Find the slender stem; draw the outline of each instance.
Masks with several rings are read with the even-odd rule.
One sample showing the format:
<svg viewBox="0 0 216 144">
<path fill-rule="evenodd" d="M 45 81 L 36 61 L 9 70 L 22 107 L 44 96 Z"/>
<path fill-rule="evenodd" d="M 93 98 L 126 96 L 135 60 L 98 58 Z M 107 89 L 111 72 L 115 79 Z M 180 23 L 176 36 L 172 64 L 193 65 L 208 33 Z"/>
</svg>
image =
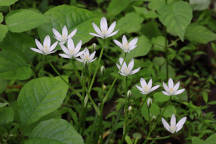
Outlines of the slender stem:
<svg viewBox="0 0 216 144">
<path fill-rule="evenodd" d="M 168 43 L 166 39 L 165 42 L 165 47 L 166 61 L 166 78 L 168 82 L 169 73 L 168 72 L 168 63 L 169 65 L 168 58 Z"/>
</svg>

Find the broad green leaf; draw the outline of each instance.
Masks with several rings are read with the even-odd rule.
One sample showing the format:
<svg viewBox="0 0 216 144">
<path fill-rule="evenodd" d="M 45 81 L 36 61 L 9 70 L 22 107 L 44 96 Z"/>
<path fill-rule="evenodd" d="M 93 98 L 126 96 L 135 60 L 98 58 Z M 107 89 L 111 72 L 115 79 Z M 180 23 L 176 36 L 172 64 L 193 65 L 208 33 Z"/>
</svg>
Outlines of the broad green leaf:
<svg viewBox="0 0 216 144">
<path fill-rule="evenodd" d="M 149 8 L 153 10 L 158 10 L 163 6 L 166 4 L 166 0 L 148 0 L 149 2 Z"/>
<path fill-rule="evenodd" d="M 142 36 L 138 38 L 138 40 L 137 47 L 131 51 L 131 52 L 127 54 L 127 59 L 130 59 L 136 57 L 143 56 L 147 55 L 150 50 L 152 46 L 148 38 L 144 36 Z"/>
<path fill-rule="evenodd" d="M 205 141 L 206 144 L 215 144 L 216 140 L 216 134 L 212 134 L 214 135 L 209 136 Z"/>
<path fill-rule="evenodd" d="M 0 0 L 0 6 L 9 6 L 13 4 L 19 0 Z"/>
<path fill-rule="evenodd" d="M 152 41 L 151 39 L 153 46 L 153 50 L 158 51 L 165 51 L 166 43 L 166 38 L 162 36 L 158 36 L 153 38 L 152 37 Z"/>
<path fill-rule="evenodd" d="M 192 144 L 207 144 L 199 138 L 197 137 L 192 137 Z"/>
<path fill-rule="evenodd" d="M 84 144 L 83 140 L 80 134 L 75 130 L 71 124 L 66 121 L 62 119 L 53 119 L 49 120 L 43 121 L 36 126 L 33 130 L 29 137 L 31 138 L 24 143 L 25 144 Z"/>
<path fill-rule="evenodd" d="M 143 105 L 141 109 L 141 112 L 143 116 L 147 121 L 151 120 L 155 118 L 159 115 L 160 111 L 160 109 L 158 105 L 154 103 L 154 99 L 153 102 L 149 108 L 149 109 L 148 111 L 148 107 L 146 103 L 144 104 Z"/>
<path fill-rule="evenodd" d="M 3 107 L 5 108 L 1 108 L 0 111 L 0 125 L 5 124 L 7 124 L 13 121 L 14 119 L 14 112 L 12 108 L 10 107 Z"/>
<path fill-rule="evenodd" d="M 118 21 L 117 22 L 117 29 L 119 29 L 119 31 L 117 35 L 119 35 L 119 36 L 124 33 L 128 33 L 137 32 L 141 29 L 141 23 L 143 22 L 144 18 L 143 18 L 136 13 L 134 12 L 130 12 L 132 13 L 128 13 L 124 16 Z"/>
<path fill-rule="evenodd" d="M 3 19 L 4 18 L 2 13 L 0 13 L 0 23 L 2 23 Z"/>
<path fill-rule="evenodd" d="M 153 95 L 154 97 L 155 102 L 159 102 L 162 103 L 170 100 L 170 97 L 165 95 L 161 92 L 158 92 Z"/>
<path fill-rule="evenodd" d="M 174 106 L 172 105 L 168 105 L 167 107 L 166 105 L 163 115 L 165 117 L 170 117 L 173 115 L 171 114 L 176 114 L 176 110 Z"/>
<path fill-rule="evenodd" d="M 142 16 L 143 16 L 147 19 L 151 19 L 152 18 L 153 19 L 158 17 L 158 16 L 155 11 L 147 10 L 147 8 L 143 7 L 138 7 L 134 6 L 134 8 L 136 12 L 137 13 Z"/>
<path fill-rule="evenodd" d="M 190 3 L 194 10 L 203 10 L 208 9 L 209 6 L 211 2 L 211 0 L 190 0 Z"/>
<path fill-rule="evenodd" d="M 58 109 L 61 105 L 66 95 L 68 88 L 68 86 L 58 77 L 54 78 L 42 77 L 44 78 L 40 78 L 34 79 L 25 84 L 24 86 L 21 90 L 18 97 L 18 100 L 20 119 L 23 124 L 31 124 L 37 121 L 42 117 Z"/>
<path fill-rule="evenodd" d="M 2 41 L 5 37 L 8 31 L 8 27 L 5 25 L 0 24 L 0 41 Z"/>
<path fill-rule="evenodd" d="M 107 12 L 109 16 L 113 16 L 117 15 L 129 6 L 129 4 L 133 1 L 131 0 L 111 0 L 108 6 L 107 11 Z"/>
<path fill-rule="evenodd" d="M 99 16 L 99 14 L 94 13 L 85 9 L 78 8 L 73 6 L 63 5 L 49 9 L 45 14 L 49 22 L 39 27 L 38 30 L 41 39 L 42 38 L 46 36 L 44 35 L 50 34 L 48 35 L 53 36 L 52 29 L 53 28 L 57 29 L 61 34 L 62 30 L 62 29 L 64 25 L 66 25 L 68 29 L 69 33 L 70 32 L 75 29 L 77 29 L 77 33 L 76 34 L 73 38 L 74 41 L 77 42 L 81 40 L 84 42 L 82 43 L 84 43 L 90 40 L 90 39 L 94 37 L 88 34 L 91 32 L 95 33 L 95 32 L 92 26 L 92 22 L 98 24 L 101 18 L 101 16 Z"/>
<path fill-rule="evenodd" d="M 201 25 L 195 24 L 190 24 L 187 29 L 186 32 L 185 36 L 186 38 L 187 39 L 193 42 L 195 42 L 203 44 L 207 44 L 209 42 L 216 40 L 216 34 L 211 31 L 205 27 Z"/>
<path fill-rule="evenodd" d="M 187 27 L 190 23 L 192 18 L 192 9 L 188 3 L 187 2 L 179 1 L 180 2 L 176 2 L 163 6 L 162 8 L 158 10 L 159 16 L 159 18 L 162 23 L 162 24 L 166 26 L 168 32 L 173 35 L 175 36 L 179 36 L 182 41 L 184 40 L 184 35 Z"/>
<path fill-rule="evenodd" d="M 19 53 L 18 54 L 16 49 L 16 51 L 8 49 L 4 50 L 4 48 L 0 53 L 0 78 L 8 80 L 23 80 L 27 79 L 31 77 L 33 72 L 32 71 L 29 64 L 28 64 L 23 56 Z"/>
<path fill-rule="evenodd" d="M 47 21 L 46 17 L 38 12 L 34 11 L 35 10 L 26 9 L 23 9 L 16 11 L 8 15 L 5 20 L 8 27 L 9 31 L 14 32 L 22 32 L 30 30 L 35 28 L 42 24 L 46 23 Z"/>
<path fill-rule="evenodd" d="M 34 53 L 30 48 L 32 47 L 36 47 L 34 40 L 32 37 L 25 33 L 11 33 L 9 32 L 4 39 L 5 40 L 0 43 L 0 47 L 4 50 L 10 50 L 15 52 L 21 57 L 27 61 L 25 62 L 31 63 L 35 55 L 35 51 Z"/>
</svg>

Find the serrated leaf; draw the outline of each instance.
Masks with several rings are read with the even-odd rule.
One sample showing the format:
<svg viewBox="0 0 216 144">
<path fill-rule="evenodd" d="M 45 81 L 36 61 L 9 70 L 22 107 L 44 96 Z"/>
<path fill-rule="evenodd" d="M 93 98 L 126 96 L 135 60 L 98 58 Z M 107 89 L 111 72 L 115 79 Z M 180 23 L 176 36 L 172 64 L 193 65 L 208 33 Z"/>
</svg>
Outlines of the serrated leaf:
<svg viewBox="0 0 216 144">
<path fill-rule="evenodd" d="M 187 27 L 190 23 L 192 18 L 192 9 L 188 3 L 187 2 L 179 1 L 164 6 L 160 9 L 158 11 L 159 14 L 159 18 L 162 23 L 162 24 L 166 26 L 168 32 L 173 35 L 175 36 L 179 36 L 182 41 L 184 40 L 184 35 Z"/>
<path fill-rule="evenodd" d="M 60 32 L 62 32 L 62 29 L 64 25 L 66 25 L 68 29 L 69 33 L 70 32 L 75 29 L 77 29 L 77 33 L 76 34 L 73 38 L 74 41 L 77 42 L 81 40 L 84 42 L 82 43 L 84 43 L 90 40 L 90 39 L 94 37 L 88 34 L 91 32 L 95 32 L 92 26 L 92 22 L 98 24 L 101 18 L 101 16 L 99 16 L 99 14 L 94 13 L 85 9 L 78 8 L 73 6 L 63 5 L 49 9 L 49 10 L 44 14 L 47 18 L 49 22 L 39 27 L 38 30 L 41 39 L 42 38 L 46 36 L 44 35 L 50 34 L 48 35 L 53 36 L 52 29 L 53 28 L 57 29 Z"/>
<path fill-rule="evenodd" d="M 19 112 L 21 122 L 24 124 L 31 124 L 37 121 L 42 117 L 54 111 L 61 106 L 62 103 L 66 95 L 68 88 L 68 86 L 58 77 L 54 78 L 42 77 L 44 78 L 39 78 L 31 80 L 32 81 L 27 82 L 21 90 L 18 97 Z"/>
<path fill-rule="evenodd" d="M 9 30 L 12 32 L 22 32 L 30 30 L 35 28 L 42 24 L 46 23 L 47 22 L 47 18 L 43 15 L 38 12 L 34 11 L 35 10 L 26 9 L 23 9 L 16 11 L 10 14 L 10 13 L 7 15 L 5 20 Z"/>
<path fill-rule="evenodd" d="M 84 144 L 83 140 L 80 134 L 75 130 L 71 124 L 66 121 L 62 119 L 50 119 L 52 120 L 47 120 L 40 123 L 35 127 L 29 137 L 31 138 L 23 143 L 25 144 Z"/>
<path fill-rule="evenodd" d="M 197 24 L 190 24 L 187 29 L 186 32 L 185 37 L 189 40 L 193 42 L 195 42 L 203 44 L 207 44 L 209 42 L 216 40 L 216 34 L 211 31 L 205 27 L 201 25 Z"/>
<path fill-rule="evenodd" d="M 19 0 L 0 0 L 0 6 L 9 6 L 13 4 Z"/>
</svg>

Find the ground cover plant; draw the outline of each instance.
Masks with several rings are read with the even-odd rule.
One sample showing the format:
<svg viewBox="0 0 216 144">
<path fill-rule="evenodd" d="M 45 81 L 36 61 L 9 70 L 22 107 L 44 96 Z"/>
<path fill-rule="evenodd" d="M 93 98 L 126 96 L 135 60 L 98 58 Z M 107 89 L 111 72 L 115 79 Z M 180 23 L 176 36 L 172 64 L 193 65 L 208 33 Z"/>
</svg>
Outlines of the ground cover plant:
<svg viewBox="0 0 216 144">
<path fill-rule="evenodd" d="M 0 0 L 0 89 L 0 144 L 7 144 L 215 144 L 216 138 L 216 106 L 215 88 L 216 72 L 216 2 L 208 0 L 92 0 L 88 1 L 80 0 Z"/>
</svg>

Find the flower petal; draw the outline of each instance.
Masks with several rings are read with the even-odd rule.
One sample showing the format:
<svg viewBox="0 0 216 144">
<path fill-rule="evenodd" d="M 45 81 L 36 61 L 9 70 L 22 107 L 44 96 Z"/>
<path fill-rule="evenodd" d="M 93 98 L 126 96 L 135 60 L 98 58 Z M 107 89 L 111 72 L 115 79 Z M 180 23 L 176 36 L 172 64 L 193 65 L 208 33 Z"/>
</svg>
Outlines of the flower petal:
<svg viewBox="0 0 216 144">
<path fill-rule="evenodd" d="M 48 46 L 46 47 L 50 47 L 51 43 L 50 36 L 48 35 L 46 35 L 45 39 L 44 37 L 43 47 Z"/>
<path fill-rule="evenodd" d="M 177 132 L 182 129 L 183 126 L 187 119 L 187 117 L 184 117 L 177 123 L 176 128 L 177 126 L 176 132 Z"/>
<path fill-rule="evenodd" d="M 60 44 L 61 49 L 63 50 L 65 54 L 69 54 L 69 50 L 62 44 Z"/>
<path fill-rule="evenodd" d="M 138 40 L 138 38 L 135 38 L 129 42 L 129 46 L 131 47 L 136 45 Z"/>
<path fill-rule="evenodd" d="M 123 45 L 128 44 L 128 41 L 126 36 L 124 34 L 122 38 L 122 43 Z"/>
<path fill-rule="evenodd" d="M 103 36 L 93 33 L 89 33 L 90 35 L 102 38 L 105 38 Z"/>
<path fill-rule="evenodd" d="M 175 127 L 176 125 L 176 118 L 174 114 L 172 114 L 170 122 L 170 127 Z"/>
<path fill-rule="evenodd" d="M 169 123 L 168 125 L 167 121 L 163 118 L 162 119 L 162 123 L 165 129 L 170 132 L 169 128 L 170 129 Z"/>
<path fill-rule="evenodd" d="M 62 30 L 62 35 L 66 36 L 67 38 L 68 34 L 68 30 L 66 26 L 67 25 L 65 25 Z"/>
<path fill-rule="evenodd" d="M 68 55 L 64 54 L 60 54 L 58 55 L 64 58 L 70 59 L 72 58 Z"/>
<path fill-rule="evenodd" d="M 133 69 L 134 65 L 134 59 L 133 59 L 129 62 L 128 67 L 128 69 L 131 71 Z"/>
<path fill-rule="evenodd" d="M 107 31 L 108 29 L 107 23 L 107 19 L 104 17 L 102 17 L 100 23 L 101 32 L 102 31 Z"/>
<path fill-rule="evenodd" d="M 114 21 L 110 26 L 108 29 L 107 33 L 109 34 L 112 33 L 116 25 L 116 21 Z"/>
<path fill-rule="evenodd" d="M 176 91 L 175 95 L 177 95 L 182 93 L 186 90 L 185 89 L 181 89 L 177 91 Z"/>
<path fill-rule="evenodd" d="M 163 94 L 169 96 L 171 95 L 165 91 L 162 91 Z"/>
<path fill-rule="evenodd" d="M 77 29 L 74 29 L 68 36 L 68 38 L 71 38 L 76 34 L 77 30 Z"/>
<path fill-rule="evenodd" d="M 118 32 L 118 30 L 112 33 L 107 35 L 106 38 L 116 35 Z"/>
<path fill-rule="evenodd" d="M 60 40 L 62 36 L 61 35 L 54 27 L 52 30 L 54 35 L 57 40 Z"/>
<path fill-rule="evenodd" d="M 174 88 L 174 91 L 178 90 L 180 85 L 180 82 L 176 82 L 178 83 L 174 86 L 173 90 Z"/>
<path fill-rule="evenodd" d="M 140 81 L 142 87 L 145 87 L 147 84 L 144 78 L 141 78 Z"/>
<path fill-rule="evenodd" d="M 173 88 L 174 87 L 174 83 L 172 79 L 170 78 L 169 77 L 168 86 L 169 88 Z"/>
<path fill-rule="evenodd" d="M 35 38 L 36 47 L 37 45 L 38 49 L 42 51 L 43 49 L 43 47 L 41 43 L 36 39 Z"/>
<path fill-rule="evenodd" d="M 150 79 L 148 83 L 148 88 L 151 88 L 152 86 L 152 79 Z"/>
<path fill-rule="evenodd" d="M 131 72 L 131 74 L 134 74 L 138 72 L 141 68 L 140 67 L 136 69 Z"/>
<path fill-rule="evenodd" d="M 151 88 L 151 92 L 159 88 L 160 86 L 161 85 L 157 85 Z"/>
<path fill-rule="evenodd" d="M 167 84 L 163 82 L 163 86 L 165 91 L 169 91 L 169 89 L 167 85 L 165 85 Z"/>
<path fill-rule="evenodd" d="M 32 51 L 45 55 L 44 54 L 41 50 L 35 48 L 31 48 Z"/>
<path fill-rule="evenodd" d="M 56 47 L 58 43 L 59 42 L 55 42 L 50 48 L 49 50 L 50 52 L 54 50 Z"/>
<path fill-rule="evenodd" d="M 116 45 L 121 48 L 122 48 L 122 44 L 118 41 L 117 40 L 113 40 Z"/>
<path fill-rule="evenodd" d="M 70 38 L 69 40 L 68 38 L 67 45 L 68 49 L 70 50 L 74 50 L 75 48 L 73 40 Z"/>
<path fill-rule="evenodd" d="M 142 87 L 141 87 L 137 85 L 136 86 L 136 87 L 139 91 L 144 92 Z"/>
</svg>

